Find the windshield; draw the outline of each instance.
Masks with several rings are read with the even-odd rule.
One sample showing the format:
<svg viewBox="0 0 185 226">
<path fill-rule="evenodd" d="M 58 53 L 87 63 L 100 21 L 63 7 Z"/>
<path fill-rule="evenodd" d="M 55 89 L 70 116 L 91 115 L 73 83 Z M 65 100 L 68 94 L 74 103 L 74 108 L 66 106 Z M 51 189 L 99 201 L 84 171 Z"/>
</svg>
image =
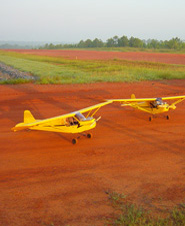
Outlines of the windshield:
<svg viewBox="0 0 185 226">
<path fill-rule="evenodd" d="M 161 98 L 157 98 L 156 100 L 156 104 L 159 105 L 163 105 L 164 103 Z"/>
<path fill-rule="evenodd" d="M 74 116 L 80 121 L 85 121 L 86 119 L 84 115 L 79 112 Z"/>
</svg>

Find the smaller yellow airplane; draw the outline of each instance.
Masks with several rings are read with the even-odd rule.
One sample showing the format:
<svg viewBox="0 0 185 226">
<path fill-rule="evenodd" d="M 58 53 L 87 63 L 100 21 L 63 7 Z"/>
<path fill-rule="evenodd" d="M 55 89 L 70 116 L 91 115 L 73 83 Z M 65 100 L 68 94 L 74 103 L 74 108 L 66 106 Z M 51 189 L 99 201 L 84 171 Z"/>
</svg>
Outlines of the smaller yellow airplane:
<svg viewBox="0 0 185 226">
<path fill-rule="evenodd" d="M 167 112 L 171 109 L 176 109 L 176 104 L 180 103 L 181 101 L 185 100 L 185 96 L 178 96 L 168 97 L 150 98 L 136 98 L 134 94 L 132 94 L 131 97 L 131 99 L 113 99 L 108 101 L 116 102 L 120 102 L 122 103 L 121 106 L 129 106 L 142 111 L 152 114 L 152 116 L 149 117 L 149 121 L 151 121 L 153 117 L 153 115 L 163 113 Z M 169 105 L 167 102 L 163 102 L 167 100 L 177 100 Z M 166 119 L 169 120 L 169 115 L 166 115 Z"/>
<path fill-rule="evenodd" d="M 41 120 L 36 120 L 33 116 L 29 110 L 25 110 L 24 113 L 24 122 L 18 124 L 14 127 L 12 129 L 13 131 L 17 131 L 26 129 L 33 130 L 49 131 L 53 132 L 70 133 L 79 133 L 79 134 L 87 137 L 88 138 L 92 138 L 92 134 L 90 133 L 84 133 L 82 132 L 90 130 L 96 127 L 96 123 L 101 117 L 100 115 L 100 117 L 96 119 L 93 117 L 101 107 L 106 105 L 112 103 L 112 101 L 107 101 L 102 103 L 91 106 L 77 111 L 59 116 Z M 73 138 L 72 141 L 73 145 L 74 143 L 75 145 L 80 137 L 79 135 L 77 138 Z M 84 117 L 83 113 L 87 113 L 86 117 L 85 115 Z"/>
</svg>

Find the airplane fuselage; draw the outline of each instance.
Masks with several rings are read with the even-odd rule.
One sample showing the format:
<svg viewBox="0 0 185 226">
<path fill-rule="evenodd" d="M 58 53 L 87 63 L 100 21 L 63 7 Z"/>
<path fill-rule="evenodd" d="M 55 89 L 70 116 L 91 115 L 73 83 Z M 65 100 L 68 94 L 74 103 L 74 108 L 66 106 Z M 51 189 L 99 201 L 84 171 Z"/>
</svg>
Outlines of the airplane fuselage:
<svg viewBox="0 0 185 226">
<path fill-rule="evenodd" d="M 141 110 L 154 115 L 154 114 L 158 114 L 168 112 L 171 108 L 174 109 L 175 109 L 175 105 L 173 108 L 168 104 L 166 103 L 154 106 L 149 102 L 141 102 L 137 103 L 137 104 L 138 105 L 134 104 L 129 105 L 136 109 Z"/>
<path fill-rule="evenodd" d="M 34 130 L 47 131 L 54 132 L 71 133 L 80 133 L 85 131 L 90 130 L 96 127 L 96 120 L 93 118 L 90 120 L 81 121 L 77 124 L 67 125 L 61 124 L 51 125 L 43 124 L 43 125 L 41 124 L 37 126 L 38 125 L 29 128 L 29 129 Z"/>
</svg>

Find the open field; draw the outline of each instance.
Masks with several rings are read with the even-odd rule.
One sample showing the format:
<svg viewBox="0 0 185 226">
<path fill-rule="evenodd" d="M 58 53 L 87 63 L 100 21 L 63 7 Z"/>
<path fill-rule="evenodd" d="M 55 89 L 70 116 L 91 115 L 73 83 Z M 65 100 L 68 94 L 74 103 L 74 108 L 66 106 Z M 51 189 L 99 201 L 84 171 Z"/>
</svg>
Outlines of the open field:
<svg viewBox="0 0 185 226">
<path fill-rule="evenodd" d="M 12 85 L 0 85 L 0 92 L 0 200 L 0 221 L 2 226 L 86 226 L 105 226 L 106 219 L 114 216 L 114 211 L 108 199 L 108 195 L 112 192 L 125 193 L 131 202 L 142 206 L 154 214 L 163 216 L 175 206 L 181 203 L 185 203 L 185 169 L 184 165 L 185 153 L 185 102 L 180 103 L 175 111 L 170 112 L 170 121 L 166 121 L 162 116 L 149 123 L 147 114 L 130 108 L 122 108 L 114 103 L 103 108 L 98 113 L 103 117 L 98 123 L 96 128 L 92 131 L 94 136 L 92 140 L 84 138 L 75 146 L 70 143 L 73 136 L 48 132 L 30 131 L 13 132 L 9 129 L 22 120 L 24 110 L 29 109 L 37 119 L 55 116 L 98 103 L 105 99 L 118 98 L 129 98 L 131 93 L 135 93 L 137 97 L 152 97 L 180 95 L 185 95 L 185 79 L 181 80 L 172 80 L 131 83 L 105 83 L 66 85 L 36 85 L 32 84 Z"/>
<path fill-rule="evenodd" d="M 185 65 L 185 54 L 180 54 L 160 53 L 136 52 L 122 52 L 110 51 L 80 50 L 27 50 L 21 49 L 19 50 L 5 50 L 8 52 L 15 52 L 19 53 L 37 55 L 42 56 L 63 57 L 69 59 L 91 60 L 108 60 L 119 59 L 123 60 L 140 61 L 152 62 L 161 63 L 176 64 L 180 64 Z"/>
<path fill-rule="evenodd" d="M 35 77 L 35 83 L 40 84 L 71 84 L 84 83 L 107 82 L 130 82 L 150 80 L 177 79 L 185 79 L 185 55 L 177 54 L 163 54 L 137 53 L 102 52 L 94 51 L 79 51 L 75 50 L 71 51 L 63 50 L 53 50 L 49 51 L 43 50 L 16 50 L 19 52 L 11 52 L 15 50 L 9 51 L 0 51 L 0 61 L 15 68 L 28 73 Z M 17 83 L 17 79 L 13 81 L 3 81 L 0 83 Z M 121 58 L 116 54 L 120 54 Z M 22 79 L 19 83 L 23 83 Z"/>
</svg>

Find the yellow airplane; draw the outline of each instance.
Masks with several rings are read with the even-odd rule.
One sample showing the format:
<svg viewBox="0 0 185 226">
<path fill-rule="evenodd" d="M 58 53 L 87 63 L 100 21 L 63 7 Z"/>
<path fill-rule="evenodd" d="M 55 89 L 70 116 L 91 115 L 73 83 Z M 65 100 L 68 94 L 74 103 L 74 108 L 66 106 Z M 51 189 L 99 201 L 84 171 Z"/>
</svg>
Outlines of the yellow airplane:
<svg viewBox="0 0 185 226">
<path fill-rule="evenodd" d="M 96 125 L 96 123 L 101 117 L 100 115 L 100 117 L 96 119 L 93 117 L 101 107 L 111 103 L 113 101 L 107 101 L 102 103 L 91 106 L 77 111 L 59 116 L 46 119 L 40 120 L 35 119 L 29 110 L 25 110 L 24 113 L 24 122 L 18 124 L 14 127 L 11 129 L 14 131 L 25 130 L 23 129 L 38 130 L 55 132 L 68 133 L 78 133 L 89 138 L 93 137 L 91 133 L 84 134 L 83 132 L 86 131 L 93 129 Z M 73 138 L 72 141 L 73 145 L 74 143 L 75 145 L 80 137 L 79 135 L 77 138 Z M 87 113 L 85 117 L 83 113 Z"/>
<path fill-rule="evenodd" d="M 153 115 L 167 112 L 171 109 L 176 109 L 176 104 L 180 103 L 181 101 L 185 100 L 185 96 L 177 96 L 169 97 L 151 98 L 136 98 L 134 94 L 132 94 L 131 97 L 131 99 L 113 99 L 108 101 L 116 102 L 120 102 L 123 104 L 120 106 L 129 106 L 142 111 L 149 113 Z M 167 100 L 177 100 L 169 105 L 167 102 L 163 102 Z M 149 121 L 151 121 L 153 117 L 151 115 L 149 118 Z M 168 116 L 167 114 L 166 119 L 169 120 L 169 115 Z"/>
</svg>

